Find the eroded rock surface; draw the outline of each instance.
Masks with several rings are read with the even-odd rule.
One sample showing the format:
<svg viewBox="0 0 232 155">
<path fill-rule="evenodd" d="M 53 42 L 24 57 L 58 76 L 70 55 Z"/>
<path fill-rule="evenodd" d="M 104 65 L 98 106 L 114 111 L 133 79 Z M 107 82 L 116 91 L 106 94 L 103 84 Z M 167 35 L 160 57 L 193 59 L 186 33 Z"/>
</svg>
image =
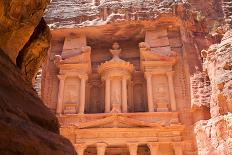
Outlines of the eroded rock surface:
<svg viewBox="0 0 232 155">
<path fill-rule="evenodd" d="M 23 77 L 21 73 L 4 53 L 0 51 L 0 103 L 0 133 L 1 131 L 0 140 L 0 154 L 4 155 L 5 154 L 21 154 L 25 155 L 38 154 L 45 155 L 58 154 L 76 154 L 70 142 L 61 136 L 58 135 L 59 131 L 59 127 L 57 118 L 48 110 L 31 87 L 31 84 Z"/>
<path fill-rule="evenodd" d="M 204 63 L 203 64 L 204 70 L 207 71 L 210 80 L 210 84 L 212 91 L 210 102 L 210 107 L 211 119 L 197 122 L 195 128 L 196 137 L 198 145 L 198 150 L 199 154 L 219 154 L 228 155 L 232 153 L 231 133 L 232 119 L 231 121 L 232 103 L 232 68 L 232 50 L 231 46 L 232 42 L 232 31 L 228 31 L 224 36 L 221 43 L 212 45 L 210 47 L 207 51 L 203 50 L 202 53 Z"/>
<path fill-rule="evenodd" d="M 51 37 L 49 28 L 44 20 L 45 19 L 42 19 L 39 24 L 35 29 L 35 30 L 27 43 L 19 53 L 18 57 L 17 58 L 17 65 L 21 70 L 21 72 L 29 79 L 27 80 L 32 80 L 32 83 L 34 83 L 35 77 L 38 70 L 44 60 L 47 55 L 47 52 L 50 46 L 50 41 Z"/>
<path fill-rule="evenodd" d="M 39 23 L 44 13 L 44 11 L 48 3 L 48 0 L 33 1 L 29 0 L 20 1 L 16 0 L 2 0 L 4 1 L 0 1 L 0 15 L 1 13 L 0 20 L 0 47 L 10 58 L 14 63 L 16 63 L 16 59 L 20 50 L 22 49 L 33 33 L 35 28 Z"/>
<path fill-rule="evenodd" d="M 0 2 L 0 134 L 0 155 L 30 155 L 34 154 L 49 155 L 57 154 L 58 155 L 62 155 L 66 154 L 71 155 L 76 153 L 71 143 L 66 139 L 59 135 L 59 124 L 57 119 L 42 102 L 32 87 L 31 81 L 37 71 L 38 67 L 45 56 L 50 43 L 50 35 L 49 30 L 42 18 L 44 10 L 48 3 L 48 0 L 33 1 L 29 0 L 20 1 L 18 0 L 4 0 Z M 16 60 L 18 57 L 18 64 L 16 64 Z M 18 56 L 20 52 L 20 59 Z"/>
</svg>

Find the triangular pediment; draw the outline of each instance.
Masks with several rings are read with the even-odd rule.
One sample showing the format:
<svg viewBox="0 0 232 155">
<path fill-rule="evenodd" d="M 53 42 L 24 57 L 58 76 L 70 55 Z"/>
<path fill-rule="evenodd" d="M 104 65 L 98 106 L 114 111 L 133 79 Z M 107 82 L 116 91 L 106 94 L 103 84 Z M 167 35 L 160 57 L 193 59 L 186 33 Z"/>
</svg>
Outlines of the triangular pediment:
<svg viewBox="0 0 232 155">
<path fill-rule="evenodd" d="M 102 119 L 91 121 L 81 123 L 76 126 L 81 129 L 82 128 L 94 128 L 103 127 L 108 125 L 109 126 L 115 127 L 119 127 L 123 125 L 127 127 L 145 127 L 158 128 L 162 128 L 164 127 L 160 124 L 159 123 L 147 122 L 144 121 L 131 118 L 119 115 L 113 115 Z"/>
<path fill-rule="evenodd" d="M 85 52 L 83 53 L 77 54 L 65 59 L 61 61 L 61 64 L 73 64 L 86 63 L 90 62 L 90 52 Z"/>
</svg>

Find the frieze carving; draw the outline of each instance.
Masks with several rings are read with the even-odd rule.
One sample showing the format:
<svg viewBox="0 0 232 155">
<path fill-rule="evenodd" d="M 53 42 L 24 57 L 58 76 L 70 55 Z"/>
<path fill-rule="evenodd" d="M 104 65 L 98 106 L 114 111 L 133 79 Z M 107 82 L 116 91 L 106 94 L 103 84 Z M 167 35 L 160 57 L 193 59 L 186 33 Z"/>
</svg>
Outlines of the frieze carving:
<svg viewBox="0 0 232 155">
<path fill-rule="evenodd" d="M 113 115 L 100 119 L 95 120 L 91 121 L 82 122 L 82 123 L 75 124 L 76 127 L 81 129 L 86 128 L 99 127 L 103 126 L 107 124 L 113 124 L 115 128 L 115 126 L 120 126 L 120 124 L 122 124 L 133 127 L 148 127 L 162 129 L 169 127 L 164 125 L 163 124 L 154 122 L 138 120 L 138 119 L 131 118 L 124 116 L 123 116 L 120 114 L 113 114 Z M 168 126 L 172 128 L 176 126 L 175 125 L 179 127 L 179 124 L 171 124 L 173 125 Z"/>
</svg>

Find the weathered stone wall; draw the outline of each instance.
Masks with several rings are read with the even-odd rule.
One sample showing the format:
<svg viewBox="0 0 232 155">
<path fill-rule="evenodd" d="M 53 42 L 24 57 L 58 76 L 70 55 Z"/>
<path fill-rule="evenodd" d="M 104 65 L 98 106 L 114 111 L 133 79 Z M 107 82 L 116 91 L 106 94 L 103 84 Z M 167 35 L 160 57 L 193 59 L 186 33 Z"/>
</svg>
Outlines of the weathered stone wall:
<svg viewBox="0 0 232 155">
<path fill-rule="evenodd" d="M 212 91 L 210 102 L 210 113 L 212 118 L 208 120 L 202 121 L 197 122 L 195 126 L 195 130 L 198 146 L 198 150 L 199 154 L 223 154 L 228 155 L 232 153 L 231 132 L 230 134 L 231 128 L 231 122 L 232 102 L 232 95 L 231 97 L 232 92 L 231 88 L 232 84 L 232 47 L 231 49 L 232 41 L 232 32 L 228 31 L 224 36 L 220 44 L 211 45 L 207 51 L 203 50 L 202 52 L 203 60 L 203 68 L 207 73 L 209 77 Z"/>
</svg>

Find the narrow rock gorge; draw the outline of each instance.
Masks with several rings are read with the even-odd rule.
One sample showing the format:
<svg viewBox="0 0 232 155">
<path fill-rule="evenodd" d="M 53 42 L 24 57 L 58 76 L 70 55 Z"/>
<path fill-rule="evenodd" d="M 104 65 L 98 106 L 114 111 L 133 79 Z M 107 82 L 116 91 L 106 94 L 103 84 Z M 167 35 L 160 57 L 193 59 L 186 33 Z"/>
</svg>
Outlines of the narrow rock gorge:
<svg viewBox="0 0 232 155">
<path fill-rule="evenodd" d="M 69 141 L 59 134 L 59 123 L 57 119 L 43 103 L 32 87 L 32 82 L 35 75 L 43 60 L 47 54 L 47 51 L 50 45 L 50 31 L 42 17 L 48 2 L 47 0 L 38 1 L 24 0 L 26 1 L 8 0 L 1 0 L 0 3 L 0 134 L 0 155 L 30 155 L 34 154 L 49 155 L 55 154 L 59 155 L 70 154 L 76 154 L 73 146 Z"/>
</svg>

